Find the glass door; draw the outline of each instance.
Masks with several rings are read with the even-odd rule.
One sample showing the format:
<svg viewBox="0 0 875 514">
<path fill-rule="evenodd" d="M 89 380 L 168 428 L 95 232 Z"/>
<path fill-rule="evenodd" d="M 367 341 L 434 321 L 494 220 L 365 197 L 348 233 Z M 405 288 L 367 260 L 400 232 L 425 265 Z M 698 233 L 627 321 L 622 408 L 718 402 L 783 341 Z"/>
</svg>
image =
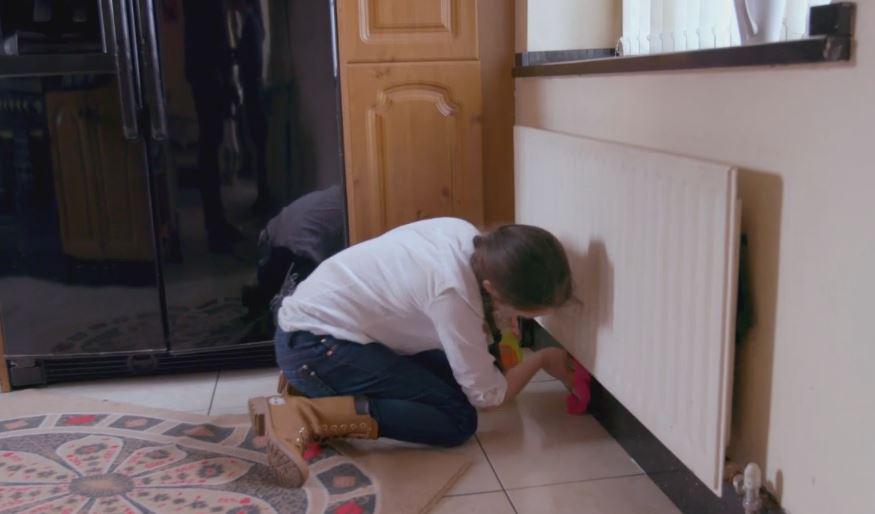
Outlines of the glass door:
<svg viewBox="0 0 875 514">
<path fill-rule="evenodd" d="M 167 131 L 153 158 L 153 174 L 158 182 L 156 204 L 163 253 L 162 265 L 171 351 L 203 351 L 271 340 L 274 329 L 269 301 L 282 287 L 290 267 L 303 276 L 345 244 L 345 201 L 339 127 L 338 87 L 334 56 L 332 3 L 328 0 L 155 0 L 154 13 Z"/>
<path fill-rule="evenodd" d="M 159 286 L 153 219 L 151 212 L 152 186 L 148 179 L 145 140 L 131 138 L 130 113 L 136 109 L 131 76 L 120 77 L 114 61 L 119 14 L 110 1 L 44 2 L 24 1 L 3 3 L 0 18 L 4 43 L 0 60 L 0 312 L 7 358 L 65 358 L 120 353 L 148 353 L 166 350 Z"/>
</svg>

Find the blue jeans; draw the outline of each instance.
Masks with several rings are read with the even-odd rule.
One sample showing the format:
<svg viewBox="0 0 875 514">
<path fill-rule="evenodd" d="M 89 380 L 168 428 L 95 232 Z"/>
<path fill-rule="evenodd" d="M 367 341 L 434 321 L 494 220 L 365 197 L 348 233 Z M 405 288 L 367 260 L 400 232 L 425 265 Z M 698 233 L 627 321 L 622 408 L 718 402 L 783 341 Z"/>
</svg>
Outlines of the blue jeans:
<svg viewBox="0 0 875 514">
<path fill-rule="evenodd" d="M 475 433 L 477 426 L 477 413 L 455 380 L 444 352 L 438 349 L 409 356 L 400 356 L 381 343 L 361 344 L 303 332 L 288 333 L 278 329 L 275 340 L 278 364 L 294 387 L 308 397 L 344 396 L 348 395 L 364 397 L 368 400 L 369 414 L 377 421 L 381 436 L 404 441 L 447 447 L 461 445 Z"/>
</svg>

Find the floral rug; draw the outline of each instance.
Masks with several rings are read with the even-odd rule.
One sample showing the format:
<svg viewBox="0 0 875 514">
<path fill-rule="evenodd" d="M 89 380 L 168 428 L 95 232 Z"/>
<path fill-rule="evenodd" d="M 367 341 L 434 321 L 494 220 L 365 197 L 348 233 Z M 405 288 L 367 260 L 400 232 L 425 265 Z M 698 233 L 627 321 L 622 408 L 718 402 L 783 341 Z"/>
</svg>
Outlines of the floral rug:
<svg viewBox="0 0 875 514">
<path fill-rule="evenodd" d="M 460 455 L 421 449 L 392 448 L 380 443 L 372 448 L 342 445 L 311 447 L 306 456 L 310 460 L 311 477 L 302 489 L 287 489 L 276 485 L 266 464 L 263 438 L 254 437 L 245 416 L 209 417 L 29 391 L 0 395 L 0 513 L 5 514 L 169 514 L 173 513 L 236 514 L 397 514 L 426 512 L 467 466 L 467 460 Z"/>
</svg>

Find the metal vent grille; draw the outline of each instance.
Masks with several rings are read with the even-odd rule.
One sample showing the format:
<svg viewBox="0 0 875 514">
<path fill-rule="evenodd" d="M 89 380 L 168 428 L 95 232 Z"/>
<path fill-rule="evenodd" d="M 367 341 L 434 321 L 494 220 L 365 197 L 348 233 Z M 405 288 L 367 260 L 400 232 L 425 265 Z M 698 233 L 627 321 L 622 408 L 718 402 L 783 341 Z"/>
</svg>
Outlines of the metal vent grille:
<svg viewBox="0 0 875 514">
<path fill-rule="evenodd" d="M 39 361 L 43 370 L 43 383 L 51 383 L 89 380 L 114 377 L 151 375 L 162 374 L 277 366 L 272 342 L 242 346 L 225 350 L 183 353 L 165 353 L 134 355 L 110 355 L 84 358 L 50 359 Z M 18 385 L 36 385 L 34 384 L 14 384 Z"/>
</svg>

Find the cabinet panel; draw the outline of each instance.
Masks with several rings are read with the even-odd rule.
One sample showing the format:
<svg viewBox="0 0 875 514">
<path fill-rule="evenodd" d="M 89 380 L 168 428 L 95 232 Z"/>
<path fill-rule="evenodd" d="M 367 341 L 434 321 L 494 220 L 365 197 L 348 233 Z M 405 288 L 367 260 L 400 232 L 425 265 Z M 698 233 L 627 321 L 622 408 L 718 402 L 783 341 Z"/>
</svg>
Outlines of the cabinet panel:
<svg viewBox="0 0 875 514">
<path fill-rule="evenodd" d="M 343 62 L 375 62 L 476 59 L 478 55 L 477 36 L 476 2 L 471 0 L 339 0 L 338 5 L 341 58 Z"/>
<path fill-rule="evenodd" d="M 349 174 L 347 183 L 349 198 L 351 242 L 368 239 L 396 226 L 420 219 L 442 216 L 458 216 L 479 224 L 483 222 L 481 144 L 481 111 L 480 68 L 478 63 L 427 63 L 429 64 L 351 65 L 347 67 L 347 108 L 346 125 L 349 153 L 347 159 Z"/>
<path fill-rule="evenodd" d="M 47 93 L 46 101 L 54 158 L 56 191 L 63 250 L 66 255 L 85 260 L 147 261 L 154 258 L 142 142 L 125 140 L 122 134 L 118 98 L 114 88 L 108 88 L 90 92 L 74 91 Z"/>
<path fill-rule="evenodd" d="M 85 92 L 55 92 L 46 94 L 46 104 L 53 150 L 56 192 L 63 250 L 66 255 L 88 260 L 100 259 L 102 255 L 97 176 L 97 172 L 91 164 L 95 162 L 92 155 L 89 115 Z"/>
<path fill-rule="evenodd" d="M 96 92 L 90 102 L 95 113 L 94 124 L 94 137 L 95 153 L 100 159 L 99 194 L 102 214 L 101 218 L 105 259 L 114 260 L 127 260 L 146 261 L 152 259 L 153 249 L 149 211 L 147 182 L 142 144 L 138 141 L 126 141 L 120 132 L 121 122 L 118 98 L 114 90 Z"/>
</svg>

